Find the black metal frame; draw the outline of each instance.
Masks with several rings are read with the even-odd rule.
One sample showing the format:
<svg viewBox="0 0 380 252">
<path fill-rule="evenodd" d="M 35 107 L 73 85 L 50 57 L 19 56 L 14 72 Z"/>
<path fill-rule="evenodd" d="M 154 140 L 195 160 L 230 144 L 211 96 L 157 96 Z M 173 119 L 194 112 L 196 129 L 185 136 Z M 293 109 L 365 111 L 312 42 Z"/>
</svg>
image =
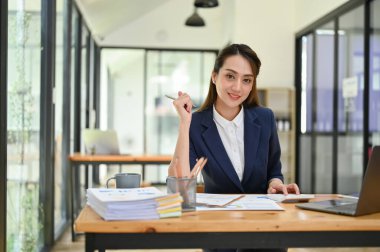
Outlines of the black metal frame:
<svg viewBox="0 0 380 252">
<path fill-rule="evenodd" d="M 0 3 L 0 71 L 0 200 L 1 204 L 0 207 L 0 251 L 6 251 L 6 228 L 7 220 L 6 222 L 7 208 L 7 138 L 7 67 L 8 25 L 8 0 L 1 0 Z"/>
<path fill-rule="evenodd" d="M 89 128 L 90 126 L 90 110 L 91 112 L 90 105 L 90 96 L 91 92 L 90 88 L 91 78 L 90 72 L 92 72 L 87 68 L 85 69 L 87 69 L 85 78 L 86 86 L 85 114 L 85 128 Z M 87 34 L 86 39 L 86 51 L 89 52 L 91 51 L 90 41 L 91 42 L 90 34 Z M 89 66 L 92 59 L 90 53 L 86 53 L 86 57 L 85 62 L 86 66 Z"/>
<path fill-rule="evenodd" d="M 82 44 L 82 17 L 78 9 L 76 9 L 78 14 L 74 22 L 75 43 L 74 46 L 75 50 L 74 51 L 74 81 L 73 85 L 74 105 L 73 103 L 74 109 L 74 127 L 73 131 L 74 137 L 74 141 L 73 152 L 81 152 L 81 142 L 81 82 Z M 80 192 L 80 174 L 79 170 L 74 171 L 75 175 L 75 184 L 74 182 L 76 192 Z M 81 203 L 81 199 L 79 196 L 75 204 L 79 205 Z"/>
<path fill-rule="evenodd" d="M 301 113 L 301 100 L 302 90 L 296 86 L 295 91 L 295 113 L 296 115 L 294 129 L 295 127 L 295 153 L 299 153 L 300 140 L 301 128 L 300 129 L 301 121 L 300 117 Z M 302 65 L 302 61 L 300 57 L 297 56 L 302 54 L 302 38 L 298 38 L 295 42 L 295 74 L 294 72 L 295 78 L 295 83 L 301 83 L 301 75 L 297 74 L 299 69 L 301 69 Z M 295 162 L 295 181 L 299 186 L 301 182 L 301 175 L 300 162 L 299 157 L 298 159 L 296 155 Z"/>
<path fill-rule="evenodd" d="M 71 56 L 72 34 L 72 0 L 66 0 L 65 5 L 64 21 L 65 23 L 64 28 L 63 63 L 64 61 L 63 68 L 63 96 L 62 125 L 62 154 L 61 152 L 62 167 L 64 170 L 65 177 L 63 178 L 64 184 L 64 189 L 67 191 L 68 188 L 70 188 L 70 182 L 68 172 L 69 162 L 67 158 L 70 153 L 71 153 L 70 149 L 71 127 L 71 109 L 70 111 L 71 103 L 71 62 L 72 58 Z M 71 201 L 70 194 L 66 193 L 65 203 L 66 207 L 66 219 L 69 220 L 70 219 Z"/>
<path fill-rule="evenodd" d="M 89 53 L 91 50 L 90 42 L 91 40 L 89 32 L 87 32 L 87 35 L 85 39 L 86 43 L 85 42 L 86 54 L 85 63 L 86 67 L 85 80 L 86 85 L 85 108 L 85 128 L 90 128 L 90 96 L 91 92 L 90 87 L 90 82 L 91 78 L 90 73 L 90 69 L 88 69 L 91 65 L 90 66 L 91 58 L 91 54 Z M 88 187 L 89 175 L 89 168 L 87 165 L 85 168 L 85 186 Z"/>
<path fill-rule="evenodd" d="M 369 148 L 371 147 L 369 141 L 370 134 L 369 133 L 369 107 L 370 97 L 369 93 L 370 87 L 370 1 L 366 1 L 364 8 L 364 74 L 364 79 L 363 102 L 363 154 L 364 152 L 363 159 L 363 177 L 369 160 Z"/>
<path fill-rule="evenodd" d="M 42 207 L 43 213 L 39 213 L 39 219 L 43 226 L 40 237 L 43 237 L 43 246 L 51 247 L 54 242 L 54 182 L 54 161 L 54 117 L 53 94 L 53 89 L 55 85 L 55 39 L 56 13 L 56 0 L 42 1 L 41 24 L 41 74 L 40 95 L 41 93 L 40 110 L 40 175 L 39 198 L 39 203 Z"/>
<path fill-rule="evenodd" d="M 144 49 L 144 87 L 143 91 L 144 97 L 143 96 L 144 112 L 148 105 L 147 94 L 147 88 L 148 74 L 147 70 L 148 62 L 148 51 Z M 144 131 L 143 138 L 143 147 L 144 153 L 147 153 L 147 139 L 146 134 L 147 136 L 146 116 L 143 116 L 143 133 Z M 143 173 L 145 172 L 143 169 Z"/>
<path fill-rule="evenodd" d="M 339 65 L 338 67 L 339 61 L 338 57 L 339 55 L 339 36 L 338 32 L 339 26 L 339 20 L 335 18 L 334 25 L 334 68 L 333 73 L 334 71 L 333 90 L 333 126 L 332 149 L 333 153 L 338 154 L 338 99 L 339 95 L 338 88 L 339 90 L 338 83 L 338 73 Z M 338 155 L 332 155 L 332 193 L 336 194 L 338 190 Z"/>
<path fill-rule="evenodd" d="M 149 51 L 172 51 L 191 52 L 210 52 L 217 53 L 218 51 L 219 50 L 211 49 L 206 49 L 208 48 L 200 49 L 181 48 L 165 48 L 149 47 L 145 47 L 127 46 L 102 46 L 101 49 L 137 49 Z"/>
<path fill-rule="evenodd" d="M 94 40 L 92 40 L 93 46 L 93 50 L 92 52 L 94 56 L 93 71 L 94 78 L 93 85 L 94 89 L 93 106 L 94 111 L 95 109 L 96 117 L 95 124 L 95 128 L 99 128 L 100 124 L 100 81 L 101 61 L 101 48 L 97 46 Z"/>
<path fill-rule="evenodd" d="M 305 28 L 296 34 L 296 66 L 295 73 L 297 101 L 299 105 L 301 101 L 301 63 L 302 45 L 301 41 L 303 36 L 313 34 L 313 55 L 315 55 L 315 39 L 316 35 L 314 31 L 329 22 L 334 22 L 334 29 L 335 33 L 334 40 L 334 91 L 333 95 L 334 99 L 333 104 L 334 113 L 333 117 L 333 144 L 332 163 L 333 167 L 332 174 L 332 193 L 337 193 L 338 189 L 338 161 L 337 157 L 338 151 L 338 137 L 340 134 L 338 131 L 338 103 L 337 99 L 338 95 L 338 62 L 339 36 L 338 32 L 339 26 L 339 17 L 360 6 L 364 5 L 364 81 L 363 104 L 363 175 L 368 163 L 368 150 L 371 146 L 369 142 L 370 138 L 369 127 L 369 78 L 370 56 L 370 4 L 373 0 L 353 0 L 347 2 L 340 7 L 329 13 L 309 26 Z M 315 148 L 311 149 L 311 189 L 314 193 L 316 188 L 315 161 Z M 296 157 L 300 156 L 300 122 L 301 112 L 298 108 L 296 111 L 297 122 L 296 131 Z M 311 146 L 315 146 L 315 139 L 316 135 L 324 135 L 324 133 L 317 133 L 313 130 L 315 119 L 314 110 L 313 113 L 312 125 L 311 140 Z M 313 91 L 315 88 L 315 79 L 314 75 L 315 69 L 315 57 L 313 60 L 313 75 L 312 79 Z M 300 161 L 296 158 L 296 172 L 300 173 Z M 301 183 L 299 173 L 297 177 L 297 182 Z M 315 97 L 313 97 L 313 108 L 315 108 Z M 312 94 L 315 96 L 315 90 Z"/>
<path fill-rule="evenodd" d="M 86 233 L 85 252 L 91 252 L 97 249 L 100 251 L 105 251 L 105 249 L 153 249 L 194 248 L 264 248 L 309 247 L 376 247 L 380 246 L 380 231 L 322 231 L 292 232 L 226 232 L 204 233 L 199 232 L 177 233 L 142 233 L 138 234 L 128 233 Z"/>
<path fill-rule="evenodd" d="M 82 17 L 78 11 L 77 19 L 74 20 L 75 28 L 75 43 L 74 48 L 75 46 L 74 59 L 74 148 L 73 152 L 80 152 L 81 141 L 80 137 L 81 125 L 81 67 L 82 59 L 81 55 L 82 43 Z"/>
<path fill-rule="evenodd" d="M 95 110 L 95 128 L 99 128 L 100 126 L 100 78 L 101 64 L 100 66 L 101 58 L 101 53 L 100 49 L 96 44 L 94 40 L 92 38 L 91 43 L 91 48 L 92 48 L 91 52 L 93 56 L 93 62 L 92 69 L 91 73 L 93 77 L 93 99 L 92 106 L 91 110 Z M 97 166 L 93 166 L 93 170 L 92 168 L 93 174 L 92 179 L 94 184 L 100 184 L 99 177 L 99 167 Z"/>
<path fill-rule="evenodd" d="M 310 163 L 311 171 L 311 189 L 313 193 L 316 189 L 316 151 L 315 153 L 316 147 L 316 135 L 314 127 L 315 127 L 316 115 L 316 86 L 316 56 L 315 58 L 316 52 L 316 33 L 314 30 L 312 40 L 313 46 L 312 51 L 313 55 L 312 64 L 312 74 L 311 72 L 312 78 L 312 98 L 311 96 L 312 102 L 311 100 L 312 108 L 312 120 L 311 125 L 312 123 L 311 130 L 312 130 L 311 137 L 311 150 L 310 148 L 311 156 L 311 165 Z M 299 156 L 296 152 L 296 157 L 300 157 Z"/>
</svg>

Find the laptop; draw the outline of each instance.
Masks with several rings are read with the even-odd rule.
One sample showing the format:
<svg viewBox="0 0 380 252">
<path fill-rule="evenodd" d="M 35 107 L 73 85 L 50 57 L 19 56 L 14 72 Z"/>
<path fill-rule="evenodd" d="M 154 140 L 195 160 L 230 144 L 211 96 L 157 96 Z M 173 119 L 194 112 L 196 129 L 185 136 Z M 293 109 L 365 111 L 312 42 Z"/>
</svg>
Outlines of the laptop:
<svg viewBox="0 0 380 252">
<path fill-rule="evenodd" d="M 296 206 L 302 209 L 319 211 L 337 214 L 353 216 L 359 216 L 373 213 L 380 212 L 380 146 L 375 146 L 372 151 L 372 152 L 365 174 L 362 184 L 358 199 L 350 199 L 346 198 L 313 202 L 298 204 Z"/>
<path fill-rule="evenodd" d="M 86 154 L 99 155 L 120 155 L 119 145 L 118 141 L 117 134 L 114 130 L 109 130 L 89 129 L 83 129 L 83 140 Z"/>
</svg>

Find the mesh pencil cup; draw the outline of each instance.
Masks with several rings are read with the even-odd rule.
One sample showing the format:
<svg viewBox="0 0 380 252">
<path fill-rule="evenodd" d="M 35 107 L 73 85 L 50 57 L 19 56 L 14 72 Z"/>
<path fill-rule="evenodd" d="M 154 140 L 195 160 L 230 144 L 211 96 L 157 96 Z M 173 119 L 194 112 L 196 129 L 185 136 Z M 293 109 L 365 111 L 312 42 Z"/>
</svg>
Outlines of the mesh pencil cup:
<svg viewBox="0 0 380 252">
<path fill-rule="evenodd" d="M 176 193 L 180 193 L 183 199 L 182 206 L 182 211 L 195 211 L 196 209 L 196 186 L 197 182 L 195 177 L 193 178 L 179 178 L 171 176 L 170 176 L 166 178 L 167 189 L 167 193 L 170 194 Z"/>
</svg>

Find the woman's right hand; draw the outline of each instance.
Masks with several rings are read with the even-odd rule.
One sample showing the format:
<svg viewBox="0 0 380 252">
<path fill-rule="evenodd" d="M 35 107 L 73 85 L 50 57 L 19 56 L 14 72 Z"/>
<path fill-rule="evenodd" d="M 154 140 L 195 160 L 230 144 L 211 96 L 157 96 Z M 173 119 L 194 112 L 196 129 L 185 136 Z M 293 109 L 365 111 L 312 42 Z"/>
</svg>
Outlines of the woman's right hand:
<svg viewBox="0 0 380 252">
<path fill-rule="evenodd" d="M 178 93 L 178 97 L 177 99 L 173 101 L 174 106 L 179 116 L 181 122 L 185 123 L 190 124 L 191 120 L 192 113 L 191 112 L 193 104 L 191 99 L 189 95 L 180 91 Z"/>
</svg>

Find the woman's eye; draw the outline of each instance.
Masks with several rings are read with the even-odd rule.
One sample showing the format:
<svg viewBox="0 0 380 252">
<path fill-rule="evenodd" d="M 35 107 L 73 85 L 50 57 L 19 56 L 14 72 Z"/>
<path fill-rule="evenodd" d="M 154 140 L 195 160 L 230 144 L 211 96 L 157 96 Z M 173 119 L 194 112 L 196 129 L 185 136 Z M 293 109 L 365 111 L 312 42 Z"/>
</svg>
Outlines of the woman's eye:
<svg viewBox="0 0 380 252">
<path fill-rule="evenodd" d="M 227 75 L 227 79 L 234 79 L 234 76 L 231 74 L 227 74 L 226 77 Z"/>
<path fill-rule="evenodd" d="M 248 84 L 249 84 L 253 81 L 250 79 L 244 79 L 243 81 Z"/>
</svg>

